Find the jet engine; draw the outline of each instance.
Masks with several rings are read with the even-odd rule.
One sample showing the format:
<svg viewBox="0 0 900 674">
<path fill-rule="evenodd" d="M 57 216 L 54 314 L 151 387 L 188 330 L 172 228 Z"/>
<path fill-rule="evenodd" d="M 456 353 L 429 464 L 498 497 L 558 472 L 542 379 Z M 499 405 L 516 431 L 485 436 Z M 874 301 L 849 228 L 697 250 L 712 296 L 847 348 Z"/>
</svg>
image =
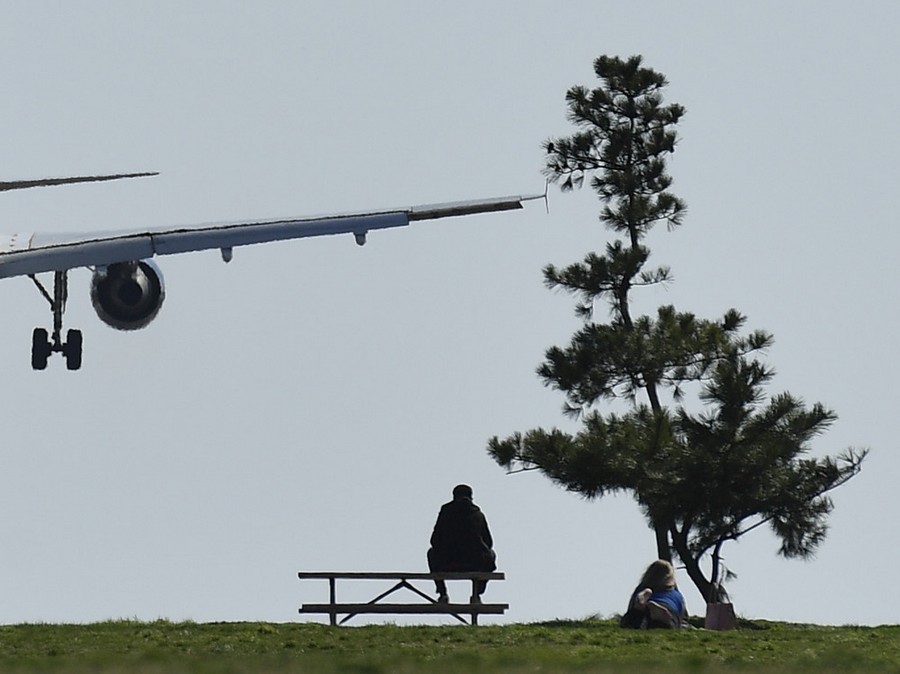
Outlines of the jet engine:
<svg viewBox="0 0 900 674">
<path fill-rule="evenodd" d="M 101 320 L 111 327 L 122 330 L 134 330 L 144 328 L 155 318 L 162 304 L 165 294 L 162 274 L 158 266 L 151 260 L 143 260 L 112 264 L 95 270 L 91 284 L 91 298 L 94 309 Z"/>
</svg>

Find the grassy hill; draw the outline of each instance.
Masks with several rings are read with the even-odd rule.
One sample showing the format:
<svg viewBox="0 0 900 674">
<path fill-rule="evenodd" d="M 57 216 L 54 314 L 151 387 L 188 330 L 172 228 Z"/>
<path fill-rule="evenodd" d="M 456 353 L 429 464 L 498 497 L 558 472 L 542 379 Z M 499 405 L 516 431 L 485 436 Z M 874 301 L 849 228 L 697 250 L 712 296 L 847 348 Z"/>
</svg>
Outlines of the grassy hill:
<svg viewBox="0 0 900 674">
<path fill-rule="evenodd" d="M 829 627 L 763 622 L 742 624 L 742 628 L 729 633 L 692 629 L 675 632 L 623 630 L 607 619 L 496 626 L 405 626 L 385 625 L 335 628 L 318 624 L 227 623 L 211 624 L 119 621 L 84 625 L 17 625 L 0 627 L 0 672 L 13 672 L 222 673 L 343 672 L 378 673 L 447 672 L 546 673 L 569 672 L 896 672 L 900 673 L 900 626 L 866 627 Z"/>
</svg>

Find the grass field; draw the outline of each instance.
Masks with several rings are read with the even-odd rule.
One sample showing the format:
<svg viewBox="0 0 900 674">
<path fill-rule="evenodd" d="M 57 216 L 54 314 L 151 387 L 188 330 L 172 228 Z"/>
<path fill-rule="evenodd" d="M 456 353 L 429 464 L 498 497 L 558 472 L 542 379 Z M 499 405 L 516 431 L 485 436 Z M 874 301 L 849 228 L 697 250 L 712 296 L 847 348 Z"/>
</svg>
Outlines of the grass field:
<svg viewBox="0 0 900 674">
<path fill-rule="evenodd" d="M 120 621 L 83 625 L 17 625 L 0 627 L 0 672 L 18 672 L 231 673 L 335 672 L 382 673 L 494 672 L 498 673 L 617 672 L 900 672 L 900 626 L 866 627 L 825 627 L 762 622 L 742 624 L 741 630 L 715 633 L 697 628 L 675 632 L 623 630 L 607 619 L 497 626 L 408 626 L 384 625 L 336 628 L 318 624 L 227 623 L 213 624 Z"/>
</svg>

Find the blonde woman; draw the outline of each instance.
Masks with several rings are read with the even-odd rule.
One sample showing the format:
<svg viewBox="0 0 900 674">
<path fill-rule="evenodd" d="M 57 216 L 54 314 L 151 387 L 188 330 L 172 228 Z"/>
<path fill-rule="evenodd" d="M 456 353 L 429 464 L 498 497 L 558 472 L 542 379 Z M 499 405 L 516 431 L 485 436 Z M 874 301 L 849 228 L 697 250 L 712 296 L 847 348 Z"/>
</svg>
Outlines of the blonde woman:
<svg viewBox="0 0 900 674">
<path fill-rule="evenodd" d="M 676 586 L 674 569 L 671 563 L 665 560 L 657 560 L 649 565 L 631 596 L 628 609 L 620 622 L 621 627 L 640 629 L 653 628 L 678 628 L 687 625 L 687 613 L 685 599 Z"/>
</svg>

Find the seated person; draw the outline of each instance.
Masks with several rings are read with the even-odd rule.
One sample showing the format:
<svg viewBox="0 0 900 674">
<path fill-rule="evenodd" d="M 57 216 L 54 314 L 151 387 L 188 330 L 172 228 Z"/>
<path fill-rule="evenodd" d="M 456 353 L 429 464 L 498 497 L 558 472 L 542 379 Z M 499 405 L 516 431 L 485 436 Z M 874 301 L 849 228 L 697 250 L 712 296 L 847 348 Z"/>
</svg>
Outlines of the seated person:
<svg viewBox="0 0 900 674">
<path fill-rule="evenodd" d="M 687 625 L 687 613 L 685 599 L 676 586 L 674 568 L 670 562 L 663 560 L 657 560 L 648 567 L 631 596 L 627 610 L 620 620 L 620 627 L 637 629 L 658 628 L 679 628 Z"/>
<path fill-rule="evenodd" d="M 428 551 L 427 558 L 431 573 L 449 572 L 492 571 L 496 570 L 496 557 L 492 548 L 493 542 L 485 516 L 478 506 L 472 502 L 473 492 L 469 485 L 457 485 L 453 490 L 453 500 L 445 504 L 441 508 L 430 539 L 431 547 Z M 443 580 L 435 580 L 439 603 L 449 602 L 446 584 Z M 486 589 L 487 581 L 479 581 L 475 587 L 475 592 L 470 600 L 474 603 L 480 601 L 480 596 Z"/>
</svg>

